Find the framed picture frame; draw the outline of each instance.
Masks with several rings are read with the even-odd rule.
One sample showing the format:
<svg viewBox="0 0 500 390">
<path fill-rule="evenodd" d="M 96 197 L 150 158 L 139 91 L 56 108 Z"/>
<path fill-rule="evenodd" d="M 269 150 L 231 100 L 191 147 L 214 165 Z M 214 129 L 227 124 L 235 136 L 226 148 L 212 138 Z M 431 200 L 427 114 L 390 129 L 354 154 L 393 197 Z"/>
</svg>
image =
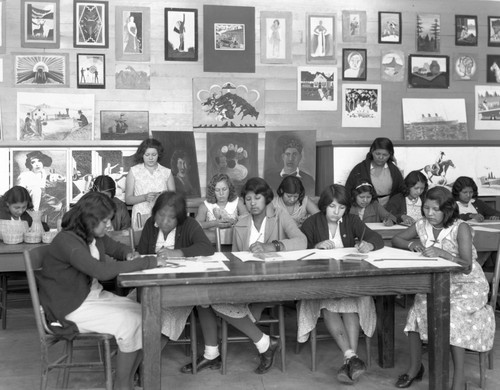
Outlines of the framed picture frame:
<svg viewBox="0 0 500 390">
<path fill-rule="evenodd" d="M 150 22 L 150 8 L 146 7 L 129 7 L 117 6 L 115 9 L 115 52 L 116 60 L 139 61 L 150 61 L 150 33 L 151 29 Z"/>
<path fill-rule="evenodd" d="M 453 80 L 458 81 L 477 81 L 479 72 L 478 63 L 478 58 L 477 54 L 473 53 L 456 53 L 453 57 Z"/>
<path fill-rule="evenodd" d="M 378 13 L 378 43 L 397 44 L 401 44 L 402 40 L 402 25 L 401 27 L 402 19 L 401 12 L 387 12 L 383 11 Z"/>
<path fill-rule="evenodd" d="M 440 52 L 441 32 L 440 14 L 418 13 L 416 17 L 416 50 L 420 52 Z"/>
<path fill-rule="evenodd" d="M 334 64 L 336 63 L 335 52 L 335 35 L 336 31 L 335 24 L 335 14 L 307 14 L 307 27 L 306 48 L 307 52 L 306 61 L 308 63 L 325 63 Z"/>
<path fill-rule="evenodd" d="M 488 16 L 488 46 L 496 47 L 500 46 L 500 16 Z"/>
<path fill-rule="evenodd" d="M 475 130 L 500 130 L 500 85 L 488 85 L 475 85 Z"/>
<path fill-rule="evenodd" d="M 338 70 L 336 66 L 312 66 L 297 67 L 297 110 L 337 111 L 338 79 Z"/>
<path fill-rule="evenodd" d="M 261 63 L 272 64 L 292 63 L 291 49 L 292 45 L 292 12 L 281 12 L 261 11 L 260 16 L 260 26 L 261 46 L 260 51 Z"/>
<path fill-rule="evenodd" d="M 60 21 L 59 0 L 21 0 L 21 47 L 26 48 L 60 48 Z"/>
<path fill-rule="evenodd" d="M 14 60 L 14 85 L 17 87 L 26 87 L 30 88 L 39 87 L 69 87 L 69 55 L 66 53 L 45 53 L 41 54 L 27 53 L 12 53 Z"/>
<path fill-rule="evenodd" d="M 467 15 L 455 15 L 455 46 L 478 46 L 478 21 L 477 16 Z"/>
<path fill-rule="evenodd" d="M 380 84 L 344 84 L 342 86 L 342 127 L 381 127 L 382 93 Z"/>
<path fill-rule="evenodd" d="M 255 73 L 255 7 L 231 6 L 204 5 L 203 9 L 204 17 L 204 32 L 203 36 L 204 52 L 204 72 L 211 72 Z"/>
<path fill-rule="evenodd" d="M 486 82 L 489 83 L 495 83 L 500 84 L 500 55 L 487 55 L 486 74 Z"/>
<path fill-rule="evenodd" d="M 408 88 L 449 88 L 449 57 L 441 55 L 409 55 L 408 62 Z"/>
<path fill-rule="evenodd" d="M 185 8 L 166 8 L 164 12 L 165 34 L 165 61 L 198 61 L 198 10 Z"/>
<path fill-rule="evenodd" d="M 5 0 L 0 0 L 0 54 L 1 54 L 5 53 L 6 49 L 6 5 Z"/>
<path fill-rule="evenodd" d="M 342 80 L 352 80 L 363 81 L 367 79 L 367 50 L 358 48 L 346 48 L 341 52 L 343 53 L 342 60 Z"/>
<path fill-rule="evenodd" d="M 74 16 L 73 25 L 74 29 L 73 36 L 75 48 L 108 48 L 109 44 L 108 2 L 106 1 L 82 1 L 74 0 Z"/>
<path fill-rule="evenodd" d="M 149 137 L 149 111 L 114 110 L 100 110 L 100 128 L 101 140 L 143 140 Z"/>
<path fill-rule="evenodd" d="M 105 54 L 83 54 L 77 53 L 77 88 L 100 89 L 105 89 L 106 80 L 105 73 Z"/>
<path fill-rule="evenodd" d="M 343 42 L 350 43 L 366 43 L 367 37 L 367 18 L 366 11 L 342 11 L 342 34 Z"/>
</svg>

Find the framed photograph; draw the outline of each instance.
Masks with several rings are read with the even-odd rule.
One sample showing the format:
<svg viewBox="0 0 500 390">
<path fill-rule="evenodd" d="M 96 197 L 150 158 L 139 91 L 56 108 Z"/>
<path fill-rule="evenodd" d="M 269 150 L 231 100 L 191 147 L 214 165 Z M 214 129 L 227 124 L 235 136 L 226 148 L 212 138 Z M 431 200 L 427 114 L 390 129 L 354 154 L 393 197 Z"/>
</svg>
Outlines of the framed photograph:
<svg viewBox="0 0 500 390">
<path fill-rule="evenodd" d="M 492 85 L 487 85 L 481 86 L 475 85 L 475 130 L 500 130 L 500 86 Z"/>
<path fill-rule="evenodd" d="M 455 15 L 455 44 L 458 46 L 477 46 L 478 42 L 478 31 L 477 16 L 465 15 Z"/>
<path fill-rule="evenodd" d="M 496 47 L 500 46 L 500 16 L 489 16 L 488 19 L 488 46 L 491 46 Z"/>
<path fill-rule="evenodd" d="M 16 87 L 69 87 L 69 55 L 66 53 L 61 54 L 57 53 L 31 54 L 33 53 L 12 53 L 14 57 L 14 83 Z"/>
<path fill-rule="evenodd" d="M 421 14 L 417 14 L 416 35 L 416 50 L 423 52 L 440 52 L 440 33 L 441 29 L 440 16 L 439 14 L 430 14 L 425 13 Z"/>
<path fill-rule="evenodd" d="M 499 83 L 500 85 L 500 55 L 487 55 L 487 67 L 486 72 L 487 76 L 486 78 L 486 82 L 491 83 Z"/>
<path fill-rule="evenodd" d="M 458 53 L 453 56 L 453 80 L 460 81 L 471 81 L 478 80 L 478 58 L 477 54 L 473 53 Z"/>
<path fill-rule="evenodd" d="M 131 64 L 123 63 L 117 63 L 115 67 L 115 89 L 125 89 L 150 90 L 150 80 L 151 70 L 149 64 L 135 63 Z"/>
<path fill-rule="evenodd" d="M 260 51 L 261 63 L 268 63 L 273 64 L 288 63 L 292 62 L 291 50 L 292 44 L 292 12 L 278 12 L 262 11 L 260 15 L 261 26 L 260 24 L 261 47 Z"/>
<path fill-rule="evenodd" d="M 306 48 L 307 52 L 306 61 L 309 63 L 329 63 L 334 64 L 336 63 L 335 52 L 335 14 L 307 14 L 307 27 Z"/>
<path fill-rule="evenodd" d="M 59 0 L 21 0 L 21 47 L 26 48 L 60 48 L 60 32 L 59 28 L 60 24 Z"/>
<path fill-rule="evenodd" d="M 104 110 L 100 112 L 100 122 L 101 140 L 143 140 L 149 137 L 149 111 L 144 111 Z"/>
<path fill-rule="evenodd" d="M 255 7 L 204 5 L 203 9 L 204 17 L 204 32 L 203 36 L 204 50 L 204 72 L 222 72 L 255 73 Z"/>
<path fill-rule="evenodd" d="M 108 12 L 108 1 L 82 1 L 74 0 L 74 18 L 73 22 L 74 30 L 73 36 L 75 48 L 108 48 L 109 44 L 108 35 L 109 35 Z"/>
<path fill-rule="evenodd" d="M 297 110 L 337 111 L 337 95 L 338 75 L 336 66 L 308 66 L 306 67 L 298 67 L 298 74 L 297 78 L 298 82 L 297 89 L 298 93 L 297 98 Z"/>
<path fill-rule="evenodd" d="M 115 23 L 116 33 L 115 50 L 116 60 L 141 61 L 150 61 L 150 33 L 151 29 L 150 22 L 150 8 L 144 7 L 127 7 L 117 6 L 115 10 Z"/>
<path fill-rule="evenodd" d="M 343 57 L 342 80 L 367 80 L 367 68 L 366 63 L 367 57 L 367 53 L 366 49 L 352 48 L 343 49 Z"/>
<path fill-rule="evenodd" d="M 105 54 L 77 54 L 77 88 L 89 88 L 104 89 L 106 80 L 105 73 Z"/>
<path fill-rule="evenodd" d="M 426 55 L 409 55 L 408 64 L 408 88 L 449 88 L 449 57 L 447 56 L 436 55 L 432 56 Z"/>
<path fill-rule="evenodd" d="M 346 42 L 366 43 L 367 37 L 367 22 L 366 11 L 342 11 L 342 31 L 343 41 Z"/>
<path fill-rule="evenodd" d="M 5 53 L 6 49 L 6 5 L 5 0 L 0 0 L 0 54 L 1 54 Z"/>
<path fill-rule="evenodd" d="M 389 50 L 381 52 L 381 76 L 382 80 L 392 82 L 401 82 L 404 80 L 405 72 L 405 55 L 403 51 L 399 50 Z"/>
<path fill-rule="evenodd" d="M 401 12 L 378 12 L 378 43 L 401 44 L 401 23 L 402 19 Z"/>
<path fill-rule="evenodd" d="M 198 9 L 174 8 L 166 8 L 164 16 L 165 28 L 165 61 L 198 61 Z"/>
<path fill-rule="evenodd" d="M 342 89 L 342 127 L 381 127 L 381 112 L 382 106 L 381 85 L 361 84 L 343 84 Z"/>
</svg>

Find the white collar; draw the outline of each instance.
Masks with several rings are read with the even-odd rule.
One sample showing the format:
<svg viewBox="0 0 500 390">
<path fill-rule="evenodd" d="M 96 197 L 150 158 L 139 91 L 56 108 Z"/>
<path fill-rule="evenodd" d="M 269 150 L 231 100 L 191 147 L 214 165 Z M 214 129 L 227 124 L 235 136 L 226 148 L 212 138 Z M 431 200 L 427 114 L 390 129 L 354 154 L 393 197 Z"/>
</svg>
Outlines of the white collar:
<svg viewBox="0 0 500 390">
<path fill-rule="evenodd" d="M 280 173 L 281 178 L 282 177 L 284 177 L 289 176 L 294 174 L 287 174 L 284 170 L 284 168 L 283 168 Z M 297 167 L 295 174 L 295 176 L 301 178 L 300 174 L 299 173 L 299 168 Z"/>
</svg>

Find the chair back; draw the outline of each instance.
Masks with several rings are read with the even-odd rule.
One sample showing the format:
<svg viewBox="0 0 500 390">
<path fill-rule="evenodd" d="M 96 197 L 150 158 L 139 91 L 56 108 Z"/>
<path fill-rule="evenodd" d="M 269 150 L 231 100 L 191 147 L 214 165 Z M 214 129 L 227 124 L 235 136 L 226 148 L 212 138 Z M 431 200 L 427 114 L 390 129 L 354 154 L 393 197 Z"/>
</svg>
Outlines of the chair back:
<svg viewBox="0 0 500 390">
<path fill-rule="evenodd" d="M 137 218 L 137 225 L 139 229 L 143 229 L 144 226 L 146 222 L 151 216 L 151 214 L 150 213 L 144 214 L 142 214 L 138 212 L 136 216 Z"/>
<path fill-rule="evenodd" d="M 217 252 L 221 252 L 221 238 L 220 229 L 217 227 L 209 229 L 204 229 L 204 232 L 207 237 L 212 244 L 214 244 Z"/>
<path fill-rule="evenodd" d="M 498 238 L 499 243 L 497 251 L 495 264 L 492 281 L 491 284 L 491 291 L 490 304 L 493 308 L 493 310 L 496 310 L 497 297 L 499 288 L 500 278 L 500 238 Z"/>
</svg>

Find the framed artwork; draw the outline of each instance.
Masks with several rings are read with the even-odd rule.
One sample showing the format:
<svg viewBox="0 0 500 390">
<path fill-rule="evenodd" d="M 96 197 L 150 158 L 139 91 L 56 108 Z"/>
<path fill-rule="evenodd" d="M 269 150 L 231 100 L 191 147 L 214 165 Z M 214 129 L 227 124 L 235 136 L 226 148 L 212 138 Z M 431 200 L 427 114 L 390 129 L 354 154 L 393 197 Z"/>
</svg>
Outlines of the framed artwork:
<svg viewBox="0 0 500 390">
<path fill-rule="evenodd" d="M 487 85 L 481 86 L 475 85 L 475 130 L 500 130 L 500 86 L 492 85 Z"/>
<path fill-rule="evenodd" d="M 342 80 L 366 80 L 367 76 L 367 68 L 366 63 L 367 57 L 367 53 L 366 49 L 352 48 L 343 49 L 343 57 Z"/>
<path fill-rule="evenodd" d="M 392 82 L 401 82 L 404 80 L 405 72 L 405 54 L 400 50 L 389 50 L 387 51 L 382 51 L 381 56 L 381 76 L 382 80 Z"/>
<path fill-rule="evenodd" d="M 101 140 L 143 140 L 149 137 L 149 111 L 135 111 L 113 110 L 102 110 L 100 113 L 100 124 Z"/>
<path fill-rule="evenodd" d="M 416 29 L 416 50 L 423 52 L 440 52 L 440 33 L 441 29 L 440 16 L 439 14 L 430 14 L 425 13 L 421 14 L 417 14 Z"/>
<path fill-rule="evenodd" d="M 342 127 L 381 127 L 381 114 L 382 106 L 381 85 L 369 84 L 343 84 L 342 89 Z"/>
<path fill-rule="evenodd" d="M 455 44 L 458 46 L 477 46 L 478 42 L 478 25 L 477 16 L 465 15 L 455 15 Z"/>
<path fill-rule="evenodd" d="M 49 141 L 92 140 L 94 132 L 94 95 L 90 94 L 73 94 L 18 92 L 17 97 L 17 140 L 26 141 L 38 141 L 45 140 Z"/>
<path fill-rule="evenodd" d="M 204 72 L 234 72 L 255 73 L 255 7 L 228 6 L 204 5 L 203 11 L 204 15 L 204 32 L 203 36 L 204 50 Z"/>
<path fill-rule="evenodd" d="M 307 14 L 307 27 L 306 48 L 307 52 L 306 61 L 309 63 L 336 63 L 335 52 L 335 14 Z"/>
<path fill-rule="evenodd" d="M 48 53 L 41 54 L 23 53 L 12 53 L 14 57 L 14 83 L 16 87 L 69 87 L 69 58 L 68 54 Z"/>
<path fill-rule="evenodd" d="M 331 66 L 307 66 L 305 67 L 298 67 L 297 103 L 298 101 L 297 109 L 302 110 L 337 111 L 338 79 L 337 67 Z"/>
<path fill-rule="evenodd" d="M 453 60 L 453 80 L 460 81 L 465 81 L 478 80 L 478 61 L 477 54 L 473 53 L 459 53 L 454 55 Z"/>
<path fill-rule="evenodd" d="M 165 61 L 198 61 L 198 9 L 174 8 L 166 8 L 164 16 L 165 22 Z"/>
<path fill-rule="evenodd" d="M 5 0 L 0 0 L 0 54 L 1 54 L 5 53 L 6 49 L 6 5 Z"/>
<path fill-rule="evenodd" d="M 465 99 L 414 99 L 402 98 L 404 130 L 404 140 L 468 140 L 468 132 Z"/>
<path fill-rule="evenodd" d="M 401 12 L 378 12 L 378 43 L 401 44 L 401 25 L 402 19 Z"/>
<path fill-rule="evenodd" d="M 77 88 L 104 89 L 106 80 L 105 73 L 105 54 L 77 54 Z"/>
<path fill-rule="evenodd" d="M 73 37 L 74 41 L 74 47 L 79 48 L 108 48 L 109 44 L 108 37 L 109 33 L 108 14 L 108 1 L 82 1 L 74 0 L 74 19 L 73 23 L 74 29 Z"/>
<path fill-rule="evenodd" d="M 432 56 L 426 55 L 409 55 L 408 66 L 408 88 L 449 88 L 449 57 L 447 56 L 436 55 Z"/>
<path fill-rule="evenodd" d="M 26 48 L 60 48 L 60 32 L 59 28 L 60 24 L 59 0 L 21 0 L 21 47 Z"/>
<path fill-rule="evenodd" d="M 342 31 L 343 41 L 346 42 L 366 43 L 367 37 L 367 22 L 366 11 L 342 11 Z"/>
<path fill-rule="evenodd" d="M 487 55 L 487 67 L 486 72 L 487 76 L 486 78 L 486 82 L 491 83 L 500 83 L 500 55 Z"/>
<path fill-rule="evenodd" d="M 116 60 L 141 61 L 150 61 L 150 33 L 151 29 L 150 22 L 150 8 L 144 7 L 127 7 L 117 6 L 115 10 L 115 23 L 116 33 L 115 50 Z"/>
<path fill-rule="evenodd" d="M 496 47 L 500 46 L 500 16 L 489 16 L 488 19 L 488 46 L 491 46 Z"/>
<path fill-rule="evenodd" d="M 150 75 L 151 73 L 149 64 L 144 64 L 136 63 L 130 64 L 122 63 L 118 64 L 118 62 L 115 67 L 115 89 L 127 89 L 150 90 Z"/>
<path fill-rule="evenodd" d="M 292 44 L 292 12 L 280 12 L 262 11 L 260 14 L 260 26 L 261 46 L 260 51 L 261 63 L 268 63 L 273 64 L 288 63 L 292 62 L 291 50 Z"/>
</svg>

